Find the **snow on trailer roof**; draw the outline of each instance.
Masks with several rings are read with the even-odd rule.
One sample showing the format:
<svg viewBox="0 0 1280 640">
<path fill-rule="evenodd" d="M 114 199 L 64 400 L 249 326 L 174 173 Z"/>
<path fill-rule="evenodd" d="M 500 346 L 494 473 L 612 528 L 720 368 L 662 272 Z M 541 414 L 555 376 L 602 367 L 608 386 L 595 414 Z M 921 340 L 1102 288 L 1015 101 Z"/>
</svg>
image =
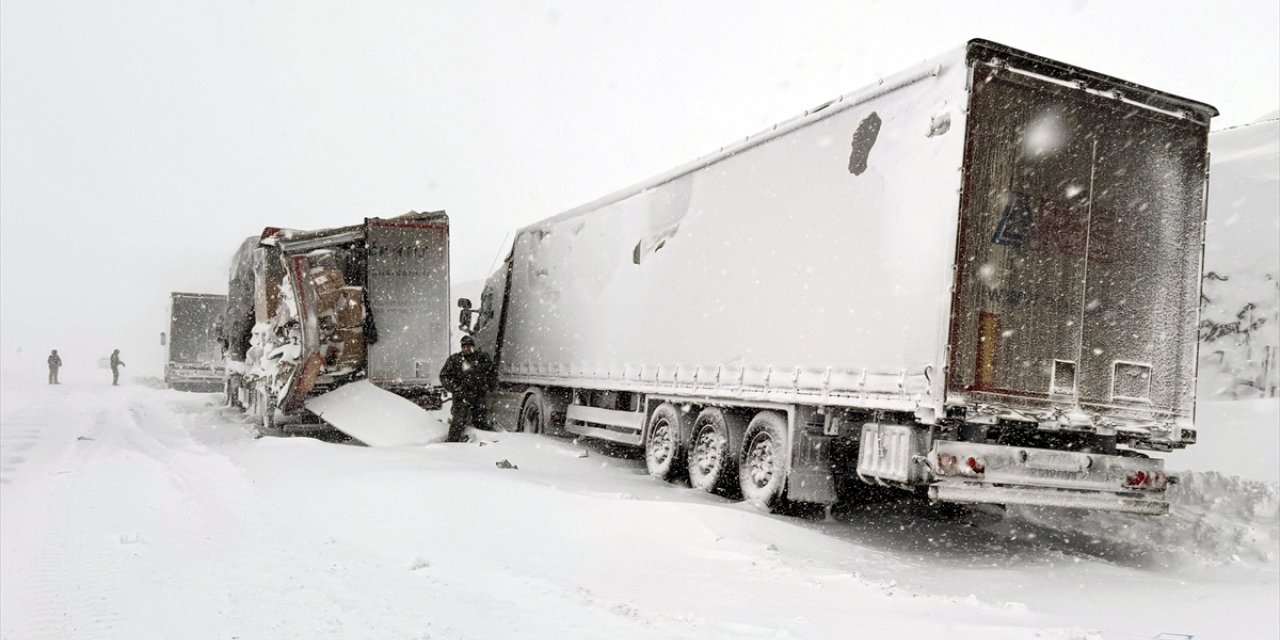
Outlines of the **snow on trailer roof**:
<svg viewBox="0 0 1280 640">
<path fill-rule="evenodd" d="M 431 212 L 417 212 L 412 210 L 404 214 L 390 218 L 366 218 L 365 222 L 354 225 L 316 230 L 299 230 L 275 227 L 265 227 L 259 244 L 277 246 L 282 250 L 294 252 L 318 248 L 330 247 L 357 241 L 364 238 L 367 221 L 372 220 L 391 222 L 411 222 L 432 219 L 447 221 L 447 215 L 444 210 Z"/>
<path fill-rule="evenodd" d="M 1009 59 L 1019 61 L 1016 70 L 1059 84 L 1074 86 L 1095 94 L 1114 98 L 1137 107 L 1192 120 L 1207 127 L 1210 118 L 1220 113 L 1213 106 L 1047 58 L 985 39 L 975 38 L 958 47 L 926 60 L 877 82 L 818 105 L 799 115 L 700 157 L 692 162 L 548 218 L 518 229 L 517 236 L 529 230 L 578 216 L 662 185 L 790 132 L 854 107 L 891 92 L 941 74 L 945 65 L 978 60 L 1008 68 Z"/>
<path fill-rule="evenodd" d="M 1095 94 L 1114 98 L 1137 107 L 1152 109 L 1171 115 L 1190 119 L 1207 126 L 1211 118 L 1219 115 L 1219 111 L 1211 105 L 1175 95 L 1121 79 L 1057 61 L 983 39 L 972 39 L 967 44 L 969 61 L 978 60 L 991 64 L 1008 65 L 1002 56 L 1020 61 L 1017 70 L 1025 73 L 1029 72 L 1042 78 L 1061 84 L 1078 87 Z M 1133 96 L 1141 96 L 1140 101 Z"/>
</svg>

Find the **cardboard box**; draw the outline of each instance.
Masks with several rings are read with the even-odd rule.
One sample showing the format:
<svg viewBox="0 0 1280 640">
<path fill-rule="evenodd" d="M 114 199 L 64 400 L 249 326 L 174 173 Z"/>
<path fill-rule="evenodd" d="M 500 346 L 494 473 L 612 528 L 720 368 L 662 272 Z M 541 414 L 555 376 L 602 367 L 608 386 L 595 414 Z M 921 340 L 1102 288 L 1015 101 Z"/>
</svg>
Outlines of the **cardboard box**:
<svg viewBox="0 0 1280 640">
<path fill-rule="evenodd" d="M 365 314 L 363 288 L 356 286 L 347 286 L 342 288 L 340 297 L 336 308 L 337 328 L 363 328 Z"/>
<path fill-rule="evenodd" d="M 312 252 L 307 255 L 307 263 L 308 267 L 306 276 L 309 281 L 311 289 L 314 295 L 318 313 L 322 313 L 326 310 L 334 308 L 338 304 L 342 289 L 346 284 L 345 279 L 332 250 L 321 250 Z"/>
<path fill-rule="evenodd" d="M 326 360 L 329 364 L 330 371 L 345 369 L 357 370 L 365 367 L 367 354 L 362 331 L 359 327 L 339 329 L 333 335 L 333 339 L 328 344 L 328 351 Z"/>
</svg>

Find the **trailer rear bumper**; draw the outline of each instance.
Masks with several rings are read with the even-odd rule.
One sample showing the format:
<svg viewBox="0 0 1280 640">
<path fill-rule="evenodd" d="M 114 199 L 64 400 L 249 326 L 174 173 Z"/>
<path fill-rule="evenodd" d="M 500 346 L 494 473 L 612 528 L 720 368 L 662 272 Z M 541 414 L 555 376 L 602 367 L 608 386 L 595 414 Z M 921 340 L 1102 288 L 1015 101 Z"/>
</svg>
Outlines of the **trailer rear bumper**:
<svg viewBox="0 0 1280 640">
<path fill-rule="evenodd" d="M 1046 506 L 1123 512 L 1148 515 L 1166 515 L 1170 505 L 1159 496 L 1124 495 L 1109 493 L 1036 487 L 1001 486 L 983 483 L 946 481 L 929 487 L 929 497 L 933 500 L 960 503 Z"/>
<path fill-rule="evenodd" d="M 223 369 L 200 365 L 188 366 L 171 364 L 166 367 L 165 378 L 166 386 L 173 389 L 192 391 L 215 392 L 224 390 L 225 384 L 225 374 Z"/>
<path fill-rule="evenodd" d="M 1106 510 L 1155 515 L 1167 514 L 1166 488 L 1170 480 L 1163 468 L 1163 461 L 1144 457 L 1075 451 L 1049 450 L 999 445 L 936 440 L 925 459 L 929 473 L 929 496 L 936 500 L 967 503 L 1015 504 Z"/>
</svg>

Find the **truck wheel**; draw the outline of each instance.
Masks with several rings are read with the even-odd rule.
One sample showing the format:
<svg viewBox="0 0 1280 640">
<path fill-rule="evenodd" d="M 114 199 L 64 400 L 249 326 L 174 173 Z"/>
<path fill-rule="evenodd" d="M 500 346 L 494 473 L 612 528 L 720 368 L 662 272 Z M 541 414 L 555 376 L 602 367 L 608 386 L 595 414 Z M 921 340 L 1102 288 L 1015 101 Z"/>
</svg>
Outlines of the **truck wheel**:
<svg viewBox="0 0 1280 640">
<path fill-rule="evenodd" d="M 519 419 L 515 430 L 529 433 L 540 434 L 545 432 L 547 416 L 543 394 L 540 389 L 532 389 L 526 395 L 519 415 Z"/>
<path fill-rule="evenodd" d="M 785 477 L 787 452 L 786 439 L 786 419 L 775 411 L 761 411 L 751 420 L 743 439 L 744 443 L 739 461 L 739 484 L 744 499 L 757 507 L 769 512 L 777 510 L 782 504 L 786 481 Z"/>
<path fill-rule="evenodd" d="M 725 491 L 735 483 L 737 474 L 736 457 L 730 447 L 730 421 L 741 421 L 738 417 L 719 408 L 709 407 L 700 412 L 694 423 L 688 456 L 688 472 L 691 485 L 712 493 Z M 740 424 L 736 424 L 738 431 L 742 432 Z"/>
<path fill-rule="evenodd" d="M 651 415 L 648 424 L 645 452 L 646 467 L 649 474 L 662 480 L 670 482 L 678 480 L 684 469 L 684 448 L 682 440 L 684 414 L 672 403 L 663 403 L 657 407 Z"/>
</svg>

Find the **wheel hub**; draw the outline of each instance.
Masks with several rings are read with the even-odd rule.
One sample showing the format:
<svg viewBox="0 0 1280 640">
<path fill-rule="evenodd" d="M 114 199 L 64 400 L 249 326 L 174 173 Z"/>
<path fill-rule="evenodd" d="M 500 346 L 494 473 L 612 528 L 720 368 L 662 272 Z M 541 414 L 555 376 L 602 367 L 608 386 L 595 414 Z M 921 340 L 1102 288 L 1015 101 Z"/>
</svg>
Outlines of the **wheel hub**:
<svg viewBox="0 0 1280 640">
<path fill-rule="evenodd" d="M 673 456 L 674 444 L 669 423 L 662 421 L 656 424 L 653 432 L 650 437 L 650 456 L 655 462 L 664 463 Z"/>
<path fill-rule="evenodd" d="M 764 487 L 770 482 L 776 470 L 773 442 L 771 438 L 763 437 L 754 441 L 746 460 L 747 474 L 753 484 L 759 487 Z"/>
<path fill-rule="evenodd" d="M 723 439 L 713 429 L 705 429 L 698 436 L 693 453 L 694 464 L 704 475 L 720 467 Z"/>
</svg>

